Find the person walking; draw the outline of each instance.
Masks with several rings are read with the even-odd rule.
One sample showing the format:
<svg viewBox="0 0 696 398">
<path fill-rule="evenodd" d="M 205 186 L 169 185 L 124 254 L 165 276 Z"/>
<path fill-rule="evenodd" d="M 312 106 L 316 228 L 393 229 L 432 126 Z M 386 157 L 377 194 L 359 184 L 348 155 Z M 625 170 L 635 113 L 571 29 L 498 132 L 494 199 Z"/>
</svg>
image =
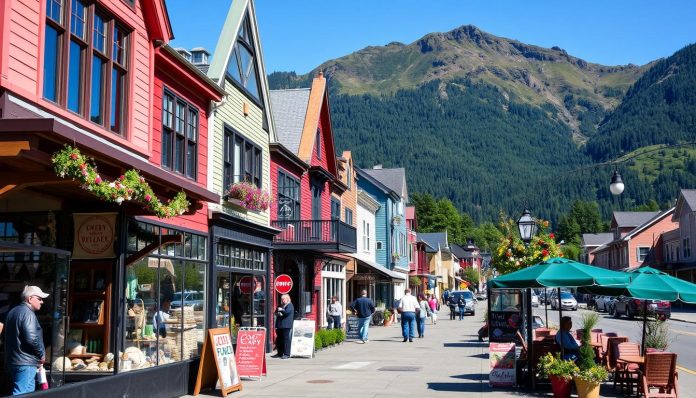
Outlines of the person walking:
<svg viewBox="0 0 696 398">
<path fill-rule="evenodd" d="M 425 330 L 425 325 L 427 318 L 431 316 L 430 308 L 428 302 L 422 294 L 418 295 L 419 309 L 418 314 L 416 318 L 417 322 L 418 337 L 423 339 Z"/>
<path fill-rule="evenodd" d="M 449 296 L 447 303 L 448 306 L 450 311 L 450 320 L 455 320 L 456 315 L 457 311 L 457 304 L 455 301 L 455 297 L 453 296 Z"/>
<path fill-rule="evenodd" d="M 23 302 L 15 307 L 8 313 L 5 324 L 5 361 L 10 378 L 13 396 L 35 391 L 36 386 L 35 382 L 38 370 L 43 364 L 45 360 L 45 348 L 43 340 L 43 332 L 35 313 L 40 310 L 44 299 L 50 295 L 36 286 L 25 286 L 21 296 Z"/>
<path fill-rule="evenodd" d="M 437 323 L 437 314 L 439 310 L 439 303 L 434 294 L 431 294 L 429 299 L 428 302 L 430 309 L 430 315 L 433 326 Z"/>
<path fill-rule="evenodd" d="M 333 296 L 327 310 L 329 317 L 329 329 L 335 328 L 340 330 L 342 326 L 341 323 L 341 316 L 343 311 L 343 307 L 339 301 L 337 296 Z"/>
<path fill-rule="evenodd" d="M 367 290 L 361 290 L 361 296 L 352 303 L 350 307 L 354 313 L 358 316 L 359 330 L 361 341 L 364 344 L 369 341 L 368 338 L 369 324 L 372 316 L 375 311 L 374 301 L 367 297 Z"/>
<path fill-rule="evenodd" d="M 398 308 L 398 312 L 401 313 L 401 324 L 402 328 L 403 342 L 407 341 L 412 342 L 415 334 L 417 312 L 419 312 L 419 304 L 416 298 L 411 295 L 411 290 L 407 288 L 404 296 L 401 300 Z"/>
<path fill-rule="evenodd" d="M 276 330 L 276 347 L 277 353 L 272 357 L 279 357 L 282 359 L 289 359 L 291 351 L 291 336 L 294 318 L 294 308 L 289 295 L 283 294 L 281 297 L 281 306 L 277 307 L 276 312 L 275 328 Z"/>
<path fill-rule="evenodd" d="M 466 302 L 462 294 L 458 295 L 457 303 L 459 314 L 459 320 L 463 320 L 465 315 L 465 310 Z"/>
</svg>

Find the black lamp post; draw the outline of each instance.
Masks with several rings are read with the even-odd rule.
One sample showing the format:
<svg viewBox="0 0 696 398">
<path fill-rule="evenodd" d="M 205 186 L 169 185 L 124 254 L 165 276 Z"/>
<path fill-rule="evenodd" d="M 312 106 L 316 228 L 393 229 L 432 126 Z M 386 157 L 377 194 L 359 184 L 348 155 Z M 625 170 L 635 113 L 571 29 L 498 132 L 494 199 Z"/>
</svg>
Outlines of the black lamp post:
<svg viewBox="0 0 696 398">
<path fill-rule="evenodd" d="M 533 237 L 537 231 L 537 226 L 536 222 L 526 207 L 517 223 L 520 234 L 521 240 L 526 244 L 524 245 L 529 245 Z"/>
</svg>

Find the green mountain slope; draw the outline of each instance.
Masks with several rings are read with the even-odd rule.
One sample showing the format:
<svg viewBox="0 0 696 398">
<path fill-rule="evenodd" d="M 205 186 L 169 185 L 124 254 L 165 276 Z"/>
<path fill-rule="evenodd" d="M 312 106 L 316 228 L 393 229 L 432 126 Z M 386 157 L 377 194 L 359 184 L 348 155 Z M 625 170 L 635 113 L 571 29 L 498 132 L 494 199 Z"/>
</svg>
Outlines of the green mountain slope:
<svg viewBox="0 0 696 398">
<path fill-rule="evenodd" d="M 392 94 L 401 89 L 412 89 L 430 81 L 466 78 L 475 82 L 484 82 L 500 88 L 511 100 L 546 108 L 551 117 L 569 126 L 577 141 L 583 141 L 595 131 L 597 125 L 607 113 L 616 106 L 627 89 L 641 74 L 645 68 L 631 65 L 614 67 L 594 64 L 572 56 L 560 48 L 547 49 L 488 34 L 470 24 L 445 33 L 432 33 L 411 44 L 392 43 L 385 46 L 372 46 L 335 60 L 325 62 L 307 75 L 298 76 L 293 74 L 275 73 L 270 76 L 271 86 L 275 88 L 306 86 L 307 81 L 321 70 L 331 81 L 333 94 Z"/>
<path fill-rule="evenodd" d="M 675 144 L 679 142 L 696 140 L 696 43 L 682 49 L 671 56 L 659 61 L 638 80 L 628 92 L 620 106 L 602 123 L 597 134 L 587 143 L 587 151 L 597 160 L 612 159 L 641 147 L 658 144 Z"/>
</svg>

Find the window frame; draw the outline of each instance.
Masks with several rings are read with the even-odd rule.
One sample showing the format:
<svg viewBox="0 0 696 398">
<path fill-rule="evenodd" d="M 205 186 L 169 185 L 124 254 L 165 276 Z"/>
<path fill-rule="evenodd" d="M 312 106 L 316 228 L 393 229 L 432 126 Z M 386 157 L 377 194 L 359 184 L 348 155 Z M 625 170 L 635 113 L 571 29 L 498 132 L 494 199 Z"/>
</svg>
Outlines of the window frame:
<svg viewBox="0 0 696 398">
<path fill-rule="evenodd" d="M 61 1 L 49 0 L 46 4 L 46 13 L 44 21 L 44 43 L 49 43 L 46 39 L 49 27 L 56 32 L 56 54 L 54 67 L 51 73 L 47 73 L 46 64 L 47 45 L 43 48 L 44 54 L 42 69 L 43 86 L 41 90 L 41 96 L 44 100 L 49 101 L 91 123 L 124 138 L 128 136 L 128 126 L 127 122 L 130 73 L 129 67 L 131 52 L 132 31 L 112 13 L 94 2 L 86 0 L 79 1 L 83 5 L 82 26 L 82 37 L 73 32 L 73 8 L 79 0 L 67 0 Z M 92 121 L 92 114 L 96 106 L 92 103 L 95 56 L 102 61 L 102 67 L 99 91 L 99 122 Z M 76 66 L 70 64 L 71 56 L 70 51 L 72 42 L 78 47 L 81 53 L 77 68 L 78 86 L 75 91 L 70 85 L 71 68 Z M 102 52 L 95 45 L 95 20 L 97 16 L 103 21 L 104 47 Z M 122 44 L 119 48 L 123 51 L 122 62 L 114 61 L 114 32 L 121 32 Z M 114 71 L 120 74 L 120 82 L 115 110 L 113 75 Z M 58 13 L 59 21 L 52 18 L 53 13 L 48 10 L 53 5 L 61 5 Z M 53 82 L 52 95 L 47 95 L 46 86 L 47 81 Z M 77 104 L 72 104 L 71 95 L 78 95 Z"/>
<path fill-rule="evenodd" d="M 251 23 L 248 12 L 243 19 L 240 27 L 240 31 L 236 31 L 233 47 L 227 62 L 227 66 L 225 70 L 225 75 L 232 83 L 239 90 L 254 103 L 261 108 L 264 109 L 262 97 L 261 79 L 257 61 L 258 57 L 255 47 L 255 43 L 251 34 Z M 255 77 L 258 94 L 258 98 L 245 87 L 246 83 L 239 80 L 228 72 L 230 66 L 230 62 L 234 60 L 236 66 L 240 68 L 242 63 L 237 48 L 240 45 L 251 54 L 250 61 L 250 65 L 253 64 L 255 68 Z M 249 42 L 240 36 L 241 29 L 245 29 Z M 240 74 L 240 79 L 244 81 L 244 77 Z"/>
<path fill-rule="evenodd" d="M 650 251 L 650 247 L 645 247 L 641 246 L 636 248 L 637 250 L 637 258 L 638 262 L 644 262 L 648 256 Z M 643 250 L 645 250 L 645 254 L 641 254 L 642 249 Z"/>
<path fill-rule="evenodd" d="M 278 221 L 281 221 L 301 220 L 301 202 L 302 198 L 301 191 L 301 183 L 299 179 L 280 167 L 278 170 L 277 182 L 278 184 L 277 188 L 278 204 L 276 211 Z M 290 201 L 290 205 L 293 209 L 293 217 L 287 218 L 280 213 L 281 197 Z M 290 189 L 289 195 L 286 190 Z"/>
<path fill-rule="evenodd" d="M 200 127 L 200 109 L 165 86 L 162 93 L 161 149 L 162 153 L 161 160 L 161 167 L 193 181 L 197 181 L 198 171 L 198 147 Z M 177 168 L 177 142 L 182 141 L 180 153 L 182 165 L 181 171 Z M 192 154 L 193 159 L 189 159 L 189 153 L 188 149 L 192 145 L 195 149 Z M 182 105 L 183 119 L 179 119 L 179 105 Z M 190 119 L 192 115 L 196 116 L 195 124 L 192 124 Z M 191 128 L 196 128 L 193 137 L 189 134 Z M 166 105 L 168 99 L 171 99 L 171 109 Z M 168 155 L 169 161 L 165 162 L 165 154 Z M 179 131 L 180 124 L 183 128 L 183 131 Z M 165 139 L 165 133 L 169 138 Z M 171 126 L 167 125 L 170 121 Z"/>
<path fill-rule="evenodd" d="M 225 124 L 223 135 L 223 157 L 222 161 L 223 187 L 223 191 L 227 191 L 232 184 L 240 182 L 247 181 L 246 170 L 247 165 L 246 156 L 247 147 L 252 153 L 252 162 L 249 168 L 252 179 L 250 182 L 259 189 L 263 189 L 263 176 L 264 172 L 263 165 L 264 152 L 262 147 L 239 132 L 230 126 Z M 240 142 L 240 159 L 238 163 L 234 157 L 235 145 L 236 140 Z M 239 164 L 241 173 L 234 168 Z M 236 182 L 235 177 L 239 177 Z"/>
<path fill-rule="evenodd" d="M 345 223 L 352 226 L 353 224 L 353 212 L 351 208 L 345 207 L 344 210 L 344 217 Z"/>
</svg>

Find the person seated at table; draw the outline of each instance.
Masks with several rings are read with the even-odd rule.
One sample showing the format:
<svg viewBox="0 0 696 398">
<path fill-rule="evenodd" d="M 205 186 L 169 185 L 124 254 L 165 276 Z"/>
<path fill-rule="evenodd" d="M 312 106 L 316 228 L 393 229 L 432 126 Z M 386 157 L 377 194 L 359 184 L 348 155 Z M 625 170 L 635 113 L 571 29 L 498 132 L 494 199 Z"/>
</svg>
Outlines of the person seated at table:
<svg viewBox="0 0 696 398">
<path fill-rule="evenodd" d="M 571 333 L 572 325 L 572 319 L 568 316 L 564 316 L 561 320 L 560 329 L 555 338 L 556 343 L 562 348 L 563 354 L 563 359 L 569 359 L 575 361 L 579 358 L 579 345 Z"/>
</svg>

